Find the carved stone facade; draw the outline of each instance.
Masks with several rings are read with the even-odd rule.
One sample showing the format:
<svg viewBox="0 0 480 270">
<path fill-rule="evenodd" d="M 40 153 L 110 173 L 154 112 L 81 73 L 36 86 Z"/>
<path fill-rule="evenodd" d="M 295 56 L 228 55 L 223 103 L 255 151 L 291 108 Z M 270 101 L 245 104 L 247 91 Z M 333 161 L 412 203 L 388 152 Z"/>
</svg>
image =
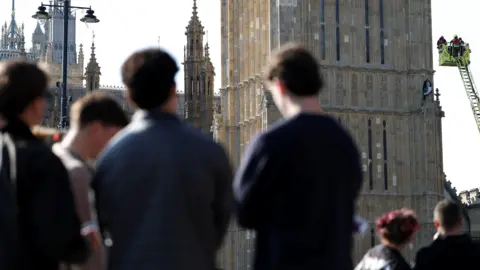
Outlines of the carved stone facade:
<svg viewBox="0 0 480 270">
<path fill-rule="evenodd" d="M 428 78 L 433 81 L 431 1 L 388 1 L 380 0 L 358 1 L 326 0 L 221 0 L 222 76 L 221 98 L 222 110 L 221 128 L 218 138 L 230 153 L 234 164 L 238 164 L 240 157 L 254 134 L 265 129 L 281 117 L 269 98 L 261 89 L 261 73 L 272 50 L 289 41 L 298 41 L 313 52 L 320 61 L 326 86 L 319 98 L 325 110 L 339 119 L 355 138 L 361 151 L 364 174 L 364 184 L 358 203 L 359 214 L 367 219 L 373 229 L 375 219 L 386 211 L 407 206 L 418 213 L 422 229 L 415 237 L 413 244 L 404 253 L 410 262 L 418 248 L 430 242 L 434 233 L 432 221 L 432 212 L 437 202 L 444 197 L 441 122 L 442 113 L 439 101 L 427 96 L 425 107 L 421 108 L 423 81 Z M 239 269 L 250 264 L 249 257 L 253 254 L 252 241 L 253 235 L 239 228 L 233 222 L 223 251 L 219 255 L 219 262 L 224 269 Z M 357 260 L 374 244 L 378 242 L 373 231 L 367 237 L 356 239 L 353 257 Z"/>
</svg>

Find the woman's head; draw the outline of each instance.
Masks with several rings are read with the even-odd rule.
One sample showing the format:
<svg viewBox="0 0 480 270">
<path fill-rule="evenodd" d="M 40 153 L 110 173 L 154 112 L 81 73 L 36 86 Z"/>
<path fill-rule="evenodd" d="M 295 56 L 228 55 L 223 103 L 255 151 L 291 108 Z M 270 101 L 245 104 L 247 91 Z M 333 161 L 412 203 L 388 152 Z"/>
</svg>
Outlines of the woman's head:
<svg viewBox="0 0 480 270">
<path fill-rule="evenodd" d="M 402 245 L 406 244 L 411 241 L 413 234 L 420 229 L 416 216 L 413 210 L 404 208 L 402 209 L 393 211 L 385 213 L 383 216 L 377 219 L 376 225 L 379 235 L 381 239 L 390 243 L 394 245 Z"/>
</svg>

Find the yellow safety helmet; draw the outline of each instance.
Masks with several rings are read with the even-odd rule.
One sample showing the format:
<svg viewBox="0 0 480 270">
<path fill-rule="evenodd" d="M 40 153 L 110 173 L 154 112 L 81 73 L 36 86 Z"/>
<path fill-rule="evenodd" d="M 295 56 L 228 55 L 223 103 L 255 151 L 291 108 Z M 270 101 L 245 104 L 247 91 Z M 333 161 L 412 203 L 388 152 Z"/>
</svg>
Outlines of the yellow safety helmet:
<svg viewBox="0 0 480 270">
<path fill-rule="evenodd" d="M 459 36 L 455 34 L 454 37 L 455 38 L 457 38 Z"/>
</svg>

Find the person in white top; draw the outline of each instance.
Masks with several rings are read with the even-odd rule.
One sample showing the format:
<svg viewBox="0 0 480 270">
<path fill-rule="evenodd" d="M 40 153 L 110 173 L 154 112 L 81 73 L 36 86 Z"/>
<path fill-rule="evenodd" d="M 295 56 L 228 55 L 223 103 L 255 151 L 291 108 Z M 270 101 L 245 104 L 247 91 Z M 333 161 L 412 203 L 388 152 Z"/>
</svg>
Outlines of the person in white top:
<svg viewBox="0 0 480 270">
<path fill-rule="evenodd" d="M 104 249 L 99 232 L 93 206 L 93 199 L 90 190 L 90 184 L 93 174 L 93 170 L 88 161 L 96 159 L 107 143 L 115 134 L 128 124 L 128 119 L 124 112 L 117 102 L 107 95 L 96 92 L 84 97 L 74 103 L 71 110 L 70 129 L 62 141 L 53 145 L 53 152 L 61 159 L 69 174 L 76 201 L 77 212 L 82 223 L 82 233 L 89 236 L 94 248 L 93 254 L 89 261 L 83 266 L 77 266 L 84 270 L 96 270 L 105 269 L 104 256 Z"/>
</svg>

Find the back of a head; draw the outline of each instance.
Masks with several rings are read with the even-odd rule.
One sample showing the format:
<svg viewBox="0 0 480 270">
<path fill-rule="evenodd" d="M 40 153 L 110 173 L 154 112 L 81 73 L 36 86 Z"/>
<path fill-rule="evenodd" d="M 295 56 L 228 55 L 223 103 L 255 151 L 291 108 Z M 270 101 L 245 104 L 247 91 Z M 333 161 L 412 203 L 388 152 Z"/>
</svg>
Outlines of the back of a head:
<svg viewBox="0 0 480 270">
<path fill-rule="evenodd" d="M 298 97 L 303 97 L 316 96 L 323 89 L 324 83 L 320 73 L 319 63 L 309 51 L 300 45 L 292 43 L 282 46 L 272 54 L 270 61 L 265 72 L 265 79 L 268 81 L 272 81 L 276 79 L 280 80 L 291 94 Z"/>
<path fill-rule="evenodd" d="M 128 123 L 128 118 L 121 107 L 112 97 L 100 92 L 93 92 L 79 99 L 72 105 L 71 112 L 71 125 L 81 128 L 85 127 L 94 122 L 99 122 L 104 126 L 125 127 Z"/>
<path fill-rule="evenodd" d="M 461 206 L 457 203 L 453 201 L 445 199 L 439 202 L 436 206 L 434 210 L 434 219 L 438 222 L 441 227 L 447 231 L 454 229 L 459 225 L 460 225 L 462 212 L 461 210 Z"/>
<path fill-rule="evenodd" d="M 47 88 L 48 84 L 48 77 L 45 72 L 40 69 L 36 64 L 21 60 L 8 60 L 10 61 L 0 62 L 0 112 L 6 119 L 18 117 L 27 107 L 31 103 L 36 99 L 44 96 L 48 92 Z"/>
<path fill-rule="evenodd" d="M 381 217 L 376 220 L 376 226 L 380 237 L 395 245 L 402 245 L 407 243 L 411 238 L 414 233 L 420 229 L 418 221 L 414 212 L 409 209 L 404 208 L 386 213 Z"/>
<path fill-rule="evenodd" d="M 127 88 L 131 100 L 141 109 L 149 110 L 164 105 L 168 101 L 171 95 L 171 91 L 175 84 L 175 76 L 179 69 L 174 59 L 166 52 L 160 49 L 147 49 L 135 53 L 126 60 L 122 67 L 122 79 Z"/>
</svg>

